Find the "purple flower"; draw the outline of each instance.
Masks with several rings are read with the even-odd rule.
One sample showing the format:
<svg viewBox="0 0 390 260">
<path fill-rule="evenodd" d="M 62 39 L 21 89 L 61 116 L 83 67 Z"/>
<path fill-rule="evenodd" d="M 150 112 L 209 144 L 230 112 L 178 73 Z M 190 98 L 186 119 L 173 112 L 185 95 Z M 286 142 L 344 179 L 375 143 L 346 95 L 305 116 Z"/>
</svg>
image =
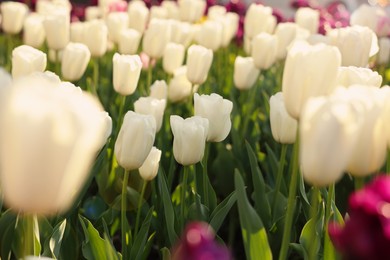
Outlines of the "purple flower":
<svg viewBox="0 0 390 260">
<path fill-rule="evenodd" d="M 215 242 L 215 235 L 211 227 L 207 223 L 201 222 L 193 222 L 188 224 L 181 238 L 176 245 L 173 250 L 172 257 L 173 260 L 180 260 L 184 259 L 191 260 L 228 260 L 232 259 L 231 255 L 229 251 L 226 247 L 219 244 Z"/>
<path fill-rule="evenodd" d="M 345 222 L 345 226 L 342 227 L 334 223 L 329 225 L 329 233 L 334 245 L 340 252 L 345 260 L 387 259 L 389 255 L 390 241 L 390 177 L 386 176 L 380 176 L 370 184 L 363 189 L 356 192 L 351 195 L 349 201 L 349 217 Z"/>
</svg>

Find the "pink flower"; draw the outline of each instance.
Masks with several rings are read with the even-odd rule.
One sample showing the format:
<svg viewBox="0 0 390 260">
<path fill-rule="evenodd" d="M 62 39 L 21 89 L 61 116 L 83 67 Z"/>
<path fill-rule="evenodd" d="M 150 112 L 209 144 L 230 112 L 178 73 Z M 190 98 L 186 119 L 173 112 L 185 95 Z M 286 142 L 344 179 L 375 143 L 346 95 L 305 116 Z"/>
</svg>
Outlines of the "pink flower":
<svg viewBox="0 0 390 260">
<path fill-rule="evenodd" d="M 128 5 L 126 1 L 117 1 L 110 3 L 110 4 L 108 8 L 109 9 L 109 13 L 114 12 L 126 12 L 127 10 L 127 5 Z"/>
<path fill-rule="evenodd" d="M 155 59 L 151 59 L 146 53 L 142 52 L 141 51 L 140 56 L 142 64 L 142 68 L 145 70 L 149 68 L 149 66 L 150 66 L 154 67 L 156 63 L 156 60 Z"/>
</svg>

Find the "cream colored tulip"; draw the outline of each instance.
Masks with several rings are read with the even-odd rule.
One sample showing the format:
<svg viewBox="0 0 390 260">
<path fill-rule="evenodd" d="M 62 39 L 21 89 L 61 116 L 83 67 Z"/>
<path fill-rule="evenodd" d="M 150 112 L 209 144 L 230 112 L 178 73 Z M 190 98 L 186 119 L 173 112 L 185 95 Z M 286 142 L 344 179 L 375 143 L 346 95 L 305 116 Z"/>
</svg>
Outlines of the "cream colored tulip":
<svg viewBox="0 0 390 260">
<path fill-rule="evenodd" d="M 151 20 L 155 18 L 158 19 L 167 19 L 168 17 L 168 10 L 161 6 L 157 6 L 153 5 L 155 6 L 151 6 L 149 14 L 149 20 Z"/>
<path fill-rule="evenodd" d="M 184 22 L 177 21 L 173 20 L 172 22 L 171 20 L 171 37 L 170 41 L 179 44 L 181 44 L 187 48 L 190 44 L 194 36 L 194 35 L 191 24 Z"/>
<path fill-rule="evenodd" d="M 149 56 L 155 59 L 158 59 L 162 57 L 166 46 L 168 44 L 170 37 L 170 28 L 168 20 L 154 19 L 149 23 L 148 29 L 145 32 L 144 37 L 142 43 L 142 48 L 145 53 Z"/>
<path fill-rule="evenodd" d="M 246 57 L 237 56 L 235 60 L 234 67 L 234 76 L 233 74 L 235 87 L 241 90 L 247 90 L 253 87 L 254 84 L 258 78 L 259 77 L 260 71 L 255 65 L 252 57 Z"/>
<path fill-rule="evenodd" d="M 167 83 L 163 80 L 156 80 L 152 85 L 150 88 L 150 96 L 154 98 L 166 100 L 168 95 L 168 88 Z"/>
<path fill-rule="evenodd" d="M 372 5 L 362 4 L 356 9 L 352 13 L 350 19 L 350 25 L 356 25 L 365 26 L 369 28 L 376 33 L 379 37 L 383 37 L 387 36 L 390 32 L 390 24 L 388 14 L 386 14 L 386 10 L 382 7 L 377 5 Z"/>
<path fill-rule="evenodd" d="M 115 143 L 114 152 L 119 165 L 128 171 L 138 169 L 145 161 L 151 150 L 155 139 L 156 125 L 154 117 L 150 115 L 142 115 L 129 110 L 125 116 L 117 139 Z"/>
<path fill-rule="evenodd" d="M 115 53 L 113 57 L 113 83 L 115 91 L 125 96 L 134 93 L 137 87 L 142 67 L 142 63 L 140 57 L 137 55 L 122 55 Z"/>
<path fill-rule="evenodd" d="M 15 78 L 27 75 L 37 71 L 42 72 L 45 70 L 47 62 L 47 58 L 45 53 L 39 50 L 27 45 L 22 45 L 15 48 L 12 52 L 12 77 Z"/>
<path fill-rule="evenodd" d="M 177 2 L 169 0 L 163 0 L 161 4 L 162 7 L 166 9 L 167 13 L 167 18 L 170 19 L 179 20 L 180 18 L 180 13 L 179 8 Z"/>
<path fill-rule="evenodd" d="M 209 121 L 207 119 L 197 116 L 192 117 L 185 119 L 181 117 L 173 114 L 170 118 L 171 129 L 173 134 L 173 153 L 176 161 L 184 166 L 195 164 L 201 161 L 204 154 L 205 144 L 208 133 Z"/>
<path fill-rule="evenodd" d="M 318 32 L 320 14 L 318 10 L 315 10 L 307 7 L 303 7 L 298 9 L 295 15 L 295 23 L 304 28 L 308 30 L 312 34 L 314 34 Z"/>
<path fill-rule="evenodd" d="M 24 21 L 26 16 L 28 12 L 28 8 L 26 4 L 17 2 L 9 1 L 8 1 L 0 3 L 0 8 L 2 16 L 2 23 L 1 23 L 3 31 L 8 34 L 18 34 L 22 30 Z"/>
<path fill-rule="evenodd" d="M 168 92 L 168 99 L 173 103 L 181 101 L 185 99 L 191 95 L 192 91 L 192 86 L 191 82 L 187 79 L 187 68 L 186 66 L 182 66 L 174 71 L 174 73 L 173 77 L 169 83 Z"/>
<path fill-rule="evenodd" d="M 278 40 L 277 36 L 266 33 L 261 33 L 253 38 L 252 42 L 251 51 L 251 55 L 257 68 L 262 69 L 269 69 L 275 62 L 278 49 Z"/>
<path fill-rule="evenodd" d="M 206 1 L 202 0 L 179 0 L 178 3 L 180 15 L 181 20 L 188 22 L 194 23 L 200 20 L 204 13 L 206 6 Z"/>
<path fill-rule="evenodd" d="M 136 30 L 142 34 L 145 30 L 149 19 L 149 10 L 142 1 L 131 1 L 128 7 L 129 24 L 129 28 L 135 29 Z"/>
<path fill-rule="evenodd" d="M 278 59 L 285 59 L 287 54 L 287 50 L 289 46 L 293 41 L 296 37 L 299 29 L 298 25 L 294 23 L 279 23 L 276 28 L 275 33 L 275 35 L 277 39 L 278 44 L 277 45 L 277 55 L 276 55 Z"/>
<path fill-rule="evenodd" d="M 103 18 L 103 14 L 101 9 L 97 6 L 87 6 L 85 9 L 85 21 L 90 21 L 96 19 L 101 19 Z"/>
<path fill-rule="evenodd" d="M 156 148 L 157 147 L 152 147 L 152 148 L 148 156 L 143 164 L 139 169 L 139 173 L 141 177 L 144 181 L 152 181 L 157 175 L 159 167 L 159 163 L 161 158 L 162 151 Z"/>
<path fill-rule="evenodd" d="M 213 54 L 212 50 L 211 50 L 199 45 L 193 45 L 188 48 L 187 54 L 187 59 L 186 63 L 187 69 L 187 76 L 188 80 L 194 84 L 198 84 L 198 85 L 202 84 L 206 81 L 212 62 L 213 58 Z"/>
<path fill-rule="evenodd" d="M 225 7 L 220 5 L 214 5 L 209 7 L 207 15 L 209 19 L 214 20 L 215 20 L 225 15 L 227 11 Z"/>
<path fill-rule="evenodd" d="M 178 68 L 182 66 L 184 60 L 185 50 L 184 46 L 180 44 L 172 43 L 168 43 L 165 49 L 163 57 L 163 67 L 164 71 L 172 75 L 174 71 Z"/>
<path fill-rule="evenodd" d="M 222 22 L 224 27 L 223 32 L 222 43 L 222 47 L 227 47 L 235 36 L 236 36 L 238 30 L 239 24 L 239 19 L 240 19 L 238 14 L 232 12 L 228 12 L 223 18 L 220 19 L 223 19 L 218 21 Z"/>
<path fill-rule="evenodd" d="M 120 35 L 118 45 L 118 49 L 121 54 L 125 54 L 132 55 L 137 53 L 141 39 L 142 35 L 137 31 L 133 29 L 125 29 L 120 32 Z"/>
<path fill-rule="evenodd" d="M 276 18 L 272 14 L 272 7 L 267 7 L 253 3 L 249 7 L 246 14 L 244 24 L 244 30 L 245 36 L 251 39 L 260 33 L 264 32 L 269 33 L 273 33 L 276 26 Z"/>
<path fill-rule="evenodd" d="M 84 22 L 72 22 L 70 26 L 70 41 L 76 43 L 84 43 L 85 28 L 86 27 Z"/>
<path fill-rule="evenodd" d="M 154 118 L 156 122 L 156 133 L 161 129 L 164 112 L 166 105 L 166 100 L 164 99 L 159 99 L 151 97 L 141 97 L 136 101 L 134 103 L 134 111 L 137 113 L 145 115 L 152 115 Z"/>
<path fill-rule="evenodd" d="M 339 85 L 346 87 L 357 84 L 369 86 L 380 87 L 382 82 L 382 76 L 375 71 L 370 70 L 372 69 L 357 67 L 350 66 L 348 67 L 339 67 L 338 72 L 338 74 L 336 84 Z"/>
<path fill-rule="evenodd" d="M 128 26 L 129 21 L 129 17 L 127 13 L 119 12 L 111 12 L 113 13 L 109 13 L 106 19 L 106 23 L 108 30 L 109 35 L 109 39 L 115 43 L 117 43 L 120 41 L 121 31 L 127 28 Z"/>
<path fill-rule="evenodd" d="M 390 39 L 387 37 L 383 37 L 379 39 L 379 50 L 377 58 L 377 63 L 379 64 L 386 65 L 389 63 L 390 59 Z"/>
<path fill-rule="evenodd" d="M 47 43 L 49 48 L 57 51 L 65 48 L 70 40 L 70 17 L 68 13 L 58 12 L 51 15 L 47 16 L 43 22 L 43 24 L 45 31 Z"/>
<path fill-rule="evenodd" d="M 24 44 L 28 45 L 35 48 L 38 48 L 42 46 L 45 40 L 45 31 L 43 25 L 43 23 L 44 17 L 36 13 L 31 13 L 31 14 L 27 16 L 24 22 L 23 31 L 23 40 Z"/>
<path fill-rule="evenodd" d="M 70 81 L 74 81 L 78 80 L 82 77 L 86 70 L 90 60 L 91 54 L 87 46 L 81 43 L 69 43 L 64 50 L 62 55 L 61 64 L 61 70 L 63 78 Z"/>
<path fill-rule="evenodd" d="M 214 51 L 214 52 L 218 50 L 221 47 L 222 43 L 223 31 L 223 27 L 221 23 L 216 21 L 208 20 L 201 25 L 201 30 L 200 28 L 198 43 L 203 46 Z"/>
<path fill-rule="evenodd" d="M 107 50 L 108 40 L 108 31 L 107 27 L 103 21 L 101 20 L 91 20 L 93 21 L 86 22 L 85 25 L 85 33 L 84 42 L 88 47 L 91 53 L 92 58 L 93 57 L 101 57 L 105 54 Z"/>
</svg>

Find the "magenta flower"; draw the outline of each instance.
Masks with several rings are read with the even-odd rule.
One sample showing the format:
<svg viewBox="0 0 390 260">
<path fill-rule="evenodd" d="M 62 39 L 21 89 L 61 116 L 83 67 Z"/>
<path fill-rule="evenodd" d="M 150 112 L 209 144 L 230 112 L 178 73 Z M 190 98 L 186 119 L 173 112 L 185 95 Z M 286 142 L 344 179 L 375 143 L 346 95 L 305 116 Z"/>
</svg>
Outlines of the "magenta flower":
<svg viewBox="0 0 390 260">
<path fill-rule="evenodd" d="M 368 185 L 363 189 L 356 192 L 351 195 L 349 201 L 349 218 L 346 220 L 344 228 L 334 223 L 329 225 L 329 233 L 334 245 L 342 255 L 345 260 L 388 259 L 390 244 L 390 177 L 386 176 L 381 176 Z"/>
<path fill-rule="evenodd" d="M 189 224 L 188 224 L 181 238 L 176 245 L 173 250 L 172 257 L 173 260 L 180 260 L 184 259 L 189 260 L 230 260 L 232 259 L 231 255 L 229 251 L 225 246 L 218 244 L 215 240 L 215 235 L 211 227 L 207 223 L 201 222 L 194 222 Z"/>
</svg>

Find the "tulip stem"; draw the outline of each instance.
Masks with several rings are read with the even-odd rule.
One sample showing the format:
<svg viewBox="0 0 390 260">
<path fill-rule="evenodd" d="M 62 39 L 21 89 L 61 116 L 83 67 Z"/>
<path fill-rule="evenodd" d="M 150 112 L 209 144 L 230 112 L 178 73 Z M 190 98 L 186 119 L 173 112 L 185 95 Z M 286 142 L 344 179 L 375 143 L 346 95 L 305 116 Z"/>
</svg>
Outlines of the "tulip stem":
<svg viewBox="0 0 390 260">
<path fill-rule="evenodd" d="M 277 175 L 276 183 L 273 197 L 272 204 L 272 213 L 274 217 L 275 217 L 278 193 L 279 193 L 281 185 L 283 175 L 285 160 L 287 150 L 287 146 L 286 144 L 282 144 L 282 146 L 279 164 Z"/>
<path fill-rule="evenodd" d="M 127 225 L 126 224 L 127 218 L 126 220 L 126 215 L 127 195 L 127 187 L 129 176 L 129 171 L 125 170 L 122 184 L 121 205 L 121 235 L 122 249 L 122 253 L 123 259 L 128 259 L 127 250 L 131 234 L 129 230 L 126 230 Z"/>
<path fill-rule="evenodd" d="M 141 193 L 139 198 L 137 212 L 135 228 L 134 232 L 134 236 L 135 238 L 138 232 L 139 224 L 139 223 L 141 212 L 142 204 L 146 188 L 147 184 L 147 181 L 142 180 L 142 186 Z"/>
<path fill-rule="evenodd" d="M 297 139 L 294 145 L 293 154 L 293 158 L 292 173 L 290 182 L 287 209 L 285 220 L 285 224 L 284 226 L 282 243 L 280 251 L 279 260 L 283 260 L 287 259 L 288 251 L 291 235 L 291 231 L 294 213 L 296 201 L 295 202 L 296 195 L 298 176 L 298 163 L 299 141 L 297 135 Z"/>
<path fill-rule="evenodd" d="M 313 186 L 313 189 L 311 201 L 310 216 L 310 221 L 313 221 L 310 236 L 309 259 L 313 260 L 317 259 L 316 253 L 317 249 L 317 244 L 318 238 L 316 230 L 317 220 L 318 205 L 319 199 L 319 195 L 320 195 L 318 187 Z"/>
<path fill-rule="evenodd" d="M 187 185 L 188 179 L 188 174 L 189 166 L 184 166 L 183 171 L 183 178 L 181 190 L 181 195 L 180 200 L 181 204 L 180 205 L 181 219 L 182 223 L 181 228 L 182 232 L 184 230 L 185 220 L 185 204 L 186 198 L 185 200 L 186 194 Z"/>
<path fill-rule="evenodd" d="M 203 189 L 204 201 L 205 205 L 209 208 L 209 204 L 208 185 L 208 163 L 208 158 L 210 147 L 210 143 L 206 142 L 205 154 L 204 155 L 203 162 L 202 167 L 203 165 Z"/>
<path fill-rule="evenodd" d="M 39 255 L 39 252 L 35 252 L 35 238 L 34 225 L 35 220 L 33 215 L 27 215 L 27 214 L 22 217 L 22 224 L 24 232 L 24 249 L 22 253 L 23 256 L 34 255 Z"/>
<path fill-rule="evenodd" d="M 335 252 L 332 242 L 331 244 L 331 242 L 328 231 L 329 221 L 330 221 L 330 217 L 332 210 L 332 203 L 335 192 L 335 185 L 334 183 L 329 186 L 328 191 L 327 201 L 325 213 L 325 228 L 324 233 L 325 231 L 324 238 L 324 259 L 335 259 L 334 251 Z M 332 254 L 330 255 L 327 254 Z"/>
</svg>

